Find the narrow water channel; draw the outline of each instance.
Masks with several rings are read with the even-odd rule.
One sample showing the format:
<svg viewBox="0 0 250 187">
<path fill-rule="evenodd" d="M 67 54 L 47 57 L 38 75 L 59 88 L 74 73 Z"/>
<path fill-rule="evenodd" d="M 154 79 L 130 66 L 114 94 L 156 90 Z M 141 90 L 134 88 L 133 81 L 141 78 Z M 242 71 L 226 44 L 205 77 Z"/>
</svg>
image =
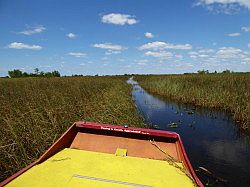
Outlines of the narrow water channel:
<svg viewBox="0 0 250 187">
<path fill-rule="evenodd" d="M 194 169 L 196 169 L 200 166 L 204 167 L 212 172 L 217 176 L 228 180 L 228 184 L 217 183 L 212 186 L 220 186 L 245 187 L 250 186 L 250 136 L 240 130 L 234 123 L 231 116 L 221 111 L 215 111 L 203 108 L 199 108 L 192 106 L 169 101 L 154 96 L 145 91 L 136 81 L 129 79 L 128 83 L 133 85 L 132 96 L 139 112 L 144 118 L 146 123 L 151 127 L 163 130 L 174 131 L 180 134 L 185 146 L 186 151 Z M 205 185 L 207 182 L 208 178 L 197 172 L 197 174 Z M 208 184 L 213 185 L 211 179 Z"/>
</svg>

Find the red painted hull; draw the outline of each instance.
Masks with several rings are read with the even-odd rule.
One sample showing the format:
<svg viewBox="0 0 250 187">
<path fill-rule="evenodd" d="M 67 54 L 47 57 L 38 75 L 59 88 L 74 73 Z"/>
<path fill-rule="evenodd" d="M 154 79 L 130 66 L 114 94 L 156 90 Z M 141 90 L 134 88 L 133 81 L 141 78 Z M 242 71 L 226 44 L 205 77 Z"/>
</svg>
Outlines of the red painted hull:
<svg viewBox="0 0 250 187">
<path fill-rule="evenodd" d="M 176 157 L 177 159 L 181 160 L 188 171 L 198 186 L 203 187 L 203 185 L 196 175 L 189 160 L 180 137 L 178 133 L 168 131 L 156 130 L 152 129 L 125 127 L 121 126 L 117 126 L 106 124 L 101 124 L 90 122 L 76 122 L 42 155 L 39 159 L 26 167 L 15 174 L 8 178 L 0 184 L 0 186 L 4 186 L 17 177 L 29 169 L 37 164 L 41 163 L 55 154 L 65 148 L 77 146 L 83 146 L 84 150 L 86 146 L 89 150 L 94 149 L 93 151 L 108 152 L 112 149 L 112 145 L 116 146 L 114 139 L 120 138 L 122 142 L 122 137 L 134 139 L 131 144 L 127 146 L 133 147 L 137 146 L 133 141 L 139 139 L 149 140 L 150 139 L 158 140 L 161 142 L 167 139 L 174 143 L 176 147 L 178 153 Z M 101 140 L 105 141 L 110 139 L 110 144 L 107 148 L 99 147 L 103 144 L 100 144 L 98 149 L 98 145 L 93 148 L 87 145 L 80 145 L 76 137 L 80 134 L 85 136 L 91 135 Z M 138 156 L 135 151 L 132 156 Z M 143 156 L 147 157 L 147 155 L 139 155 Z M 160 155 L 158 155 L 152 155 L 156 157 Z"/>
</svg>

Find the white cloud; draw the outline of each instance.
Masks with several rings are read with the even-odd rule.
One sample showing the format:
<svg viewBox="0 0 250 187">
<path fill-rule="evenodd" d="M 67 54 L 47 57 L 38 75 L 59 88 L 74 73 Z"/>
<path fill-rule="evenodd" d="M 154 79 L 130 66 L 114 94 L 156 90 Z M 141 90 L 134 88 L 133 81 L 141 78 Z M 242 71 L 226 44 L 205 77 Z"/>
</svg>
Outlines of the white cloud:
<svg viewBox="0 0 250 187">
<path fill-rule="evenodd" d="M 250 47 L 250 42 L 248 45 L 249 49 Z"/>
<path fill-rule="evenodd" d="M 200 53 L 193 51 L 191 51 L 187 54 L 192 55 L 198 55 Z"/>
<path fill-rule="evenodd" d="M 206 54 L 199 54 L 198 57 L 202 58 L 206 58 L 210 56 Z"/>
<path fill-rule="evenodd" d="M 68 33 L 66 36 L 71 39 L 72 39 L 76 38 L 76 34 L 72 33 Z"/>
<path fill-rule="evenodd" d="M 232 47 L 221 47 L 223 48 L 219 48 L 219 49 L 216 53 L 217 57 L 221 59 L 228 59 L 237 58 L 237 59 L 246 57 L 246 53 L 244 52 L 240 49 Z"/>
<path fill-rule="evenodd" d="M 99 44 L 94 44 L 93 47 L 98 48 L 111 50 L 115 50 L 119 51 L 124 50 L 127 48 L 120 45 L 109 43 L 101 43 Z"/>
<path fill-rule="evenodd" d="M 146 63 L 140 62 L 138 62 L 137 65 L 141 65 L 142 66 L 146 65 Z"/>
<path fill-rule="evenodd" d="M 7 46 L 7 48 L 18 49 L 27 49 L 36 50 L 40 50 L 43 48 L 41 46 L 37 45 L 30 45 L 18 42 L 14 42 L 12 43 Z"/>
<path fill-rule="evenodd" d="M 228 34 L 227 35 L 227 36 L 232 37 L 237 37 L 241 35 L 240 33 L 230 33 Z"/>
<path fill-rule="evenodd" d="M 146 59 L 138 59 L 133 61 L 138 65 L 142 66 L 147 65 L 148 60 Z"/>
<path fill-rule="evenodd" d="M 69 53 L 68 54 L 68 55 L 73 56 L 79 58 L 81 58 L 86 57 L 86 53 L 76 52 L 71 52 Z"/>
<path fill-rule="evenodd" d="M 163 51 L 156 52 L 154 51 L 148 51 L 144 54 L 147 56 L 150 56 L 162 59 L 164 60 L 169 59 L 173 57 L 173 54 L 171 52 Z"/>
<path fill-rule="evenodd" d="M 242 61 L 242 64 L 250 65 L 250 57 L 246 58 L 245 57 Z"/>
<path fill-rule="evenodd" d="M 175 44 L 167 43 L 159 41 L 155 41 L 157 42 L 153 42 L 145 44 L 139 47 L 139 50 L 153 50 L 158 51 L 156 50 L 172 49 L 176 49 L 187 50 L 192 49 L 192 45 L 188 44 Z"/>
<path fill-rule="evenodd" d="M 248 0 L 198 0 L 198 2 L 194 4 L 197 6 L 201 6 L 206 7 L 209 11 L 217 13 L 223 13 L 230 14 L 239 11 L 241 7 L 243 7 L 249 10 L 250 10 L 250 1 Z"/>
<path fill-rule="evenodd" d="M 199 57 L 195 55 L 190 55 L 190 58 L 195 59 L 197 59 Z"/>
<path fill-rule="evenodd" d="M 126 25 L 124 24 L 132 25 L 137 23 L 138 22 L 133 16 L 125 14 L 114 13 L 110 13 L 110 14 L 103 15 L 101 19 L 103 23 L 106 23 L 118 25 Z"/>
<path fill-rule="evenodd" d="M 144 33 L 145 37 L 150 38 L 154 38 L 154 35 L 152 34 L 153 33 L 148 32 Z"/>
<path fill-rule="evenodd" d="M 174 56 L 178 59 L 183 59 L 183 55 L 177 54 Z"/>
<path fill-rule="evenodd" d="M 35 34 L 40 33 L 46 30 L 46 28 L 44 26 L 40 25 L 34 27 L 30 27 L 30 29 L 19 32 L 17 33 L 27 35 L 31 35 Z"/>
<path fill-rule="evenodd" d="M 201 53 L 213 53 L 214 51 L 214 49 L 202 49 L 197 52 Z"/>
<path fill-rule="evenodd" d="M 212 49 L 203 49 L 196 52 L 195 51 L 189 52 L 189 57 L 193 59 L 194 60 L 198 60 L 199 62 L 206 63 L 210 63 L 210 64 L 214 63 L 214 65 L 219 65 L 219 63 L 224 62 L 224 63 L 227 62 L 231 63 L 232 62 L 243 62 L 247 60 L 243 60 L 249 58 L 250 58 L 250 53 L 246 51 L 244 51 L 238 48 L 232 47 L 222 47 L 216 50 Z"/>
<path fill-rule="evenodd" d="M 215 52 L 215 50 L 213 49 L 201 49 L 197 51 L 191 51 L 188 53 L 190 58 L 195 59 L 209 57 L 210 54 Z"/>
<path fill-rule="evenodd" d="M 123 46 L 115 44 L 109 43 L 101 43 L 99 44 L 93 44 L 92 46 L 96 48 L 106 49 L 107 51 L 105 53 L 106 55 L 119 54 L 124 50 L 128 49 L 127 48 Z"/>
<path fill-rule="evenodd" d="M 109 50 L 105 52 L 106 55 L 119 54 L 121 53 L 121 51 Z"/>
<path fill-rule="evenodd" d="M 229 47 L 223 47 L 215 49 L 210 50 L 206 49 L 208 51 L 212 51 L 209 53 L 205 53 L 200 50 L 194 51 L 196 53 L 193 53 L 189 54 L 192 61 L 195 62 L 195 67 L 199 67 L 199 69 L 208 69 L 212 71 L 222 71 L 229 68 L 236 71 L 247 71 L 247 69 L 249 69 L 250 60 L 249 62 L 250 56 L 250 52 L 247 51 L 239 48 L 233 47 L 227 46 Z"/>
<path fill-rule="evenodd" d="M 250 27 L 242 27 L 241 30 L 245 32 L 250 32 Z"/>
</svg>

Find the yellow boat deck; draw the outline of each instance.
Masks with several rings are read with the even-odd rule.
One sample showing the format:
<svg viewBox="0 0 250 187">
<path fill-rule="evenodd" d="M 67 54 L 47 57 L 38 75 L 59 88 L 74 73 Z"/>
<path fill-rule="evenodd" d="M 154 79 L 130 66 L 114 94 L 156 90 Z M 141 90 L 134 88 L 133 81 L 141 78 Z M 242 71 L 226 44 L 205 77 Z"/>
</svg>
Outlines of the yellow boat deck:
<svg viewBox="0 0 250 187">
<path fill-rule="evenodd" d="M 66 148 L 59 152 L 44 162 L 33 167 L 6 185 L 9 186 L 42 187 L 46 186 L 61 187 L 96 186 L 98 187 L 109 186 L 135 186 L 139 187 L 156 186 L 172 186 L 176 187 L 180 186 L 183 187 L 194 186 L 192 180 L 178 168 L 170 164 L 166 161 L 135 157 L 125 156 L 117 156 L 114 154 L 103 153 Z M 177 163 L 181 166 L 183 164 Z"/>
</svg>

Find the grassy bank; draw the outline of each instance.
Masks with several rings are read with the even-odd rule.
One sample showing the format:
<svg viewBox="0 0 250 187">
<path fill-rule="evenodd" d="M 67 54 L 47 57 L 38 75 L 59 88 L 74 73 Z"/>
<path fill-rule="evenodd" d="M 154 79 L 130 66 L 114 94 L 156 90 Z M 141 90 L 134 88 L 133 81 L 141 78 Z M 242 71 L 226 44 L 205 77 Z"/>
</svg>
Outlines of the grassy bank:
<svg viewBox="0 0 250 187">
<path fill-rule="evenodd" d="M 239 122 L 241 127 L 246 129 L 250 127 L 250 74 L 242 74 L 233 73 L 229 74 L 207 74 L 203 75 L 193 74 L 187 75 L 145 76 L 137 76 L 136 78 L 139 82 L 141 86 L 150 92 L 160 95 L 164 97 L 185 103 L 189 103 L 200 106 L 215 108 L 219 108 L 230 112 L 235 120 Z"/>
<path fill-rule="evenodd" d="M 65 131 L 73 122 L 82 120 L 116 124 L 130 124 L 134 126 L 143 126 L 142 120 L 138 115 L 131 99 L 131 86 L 125 83 L 126 77 L 79 77 L 77 78 L 32 78 L 10 79 L 0 79 L 0 172 L 0 181 L 4 179 L 36 159 Z"/>
</svg>

